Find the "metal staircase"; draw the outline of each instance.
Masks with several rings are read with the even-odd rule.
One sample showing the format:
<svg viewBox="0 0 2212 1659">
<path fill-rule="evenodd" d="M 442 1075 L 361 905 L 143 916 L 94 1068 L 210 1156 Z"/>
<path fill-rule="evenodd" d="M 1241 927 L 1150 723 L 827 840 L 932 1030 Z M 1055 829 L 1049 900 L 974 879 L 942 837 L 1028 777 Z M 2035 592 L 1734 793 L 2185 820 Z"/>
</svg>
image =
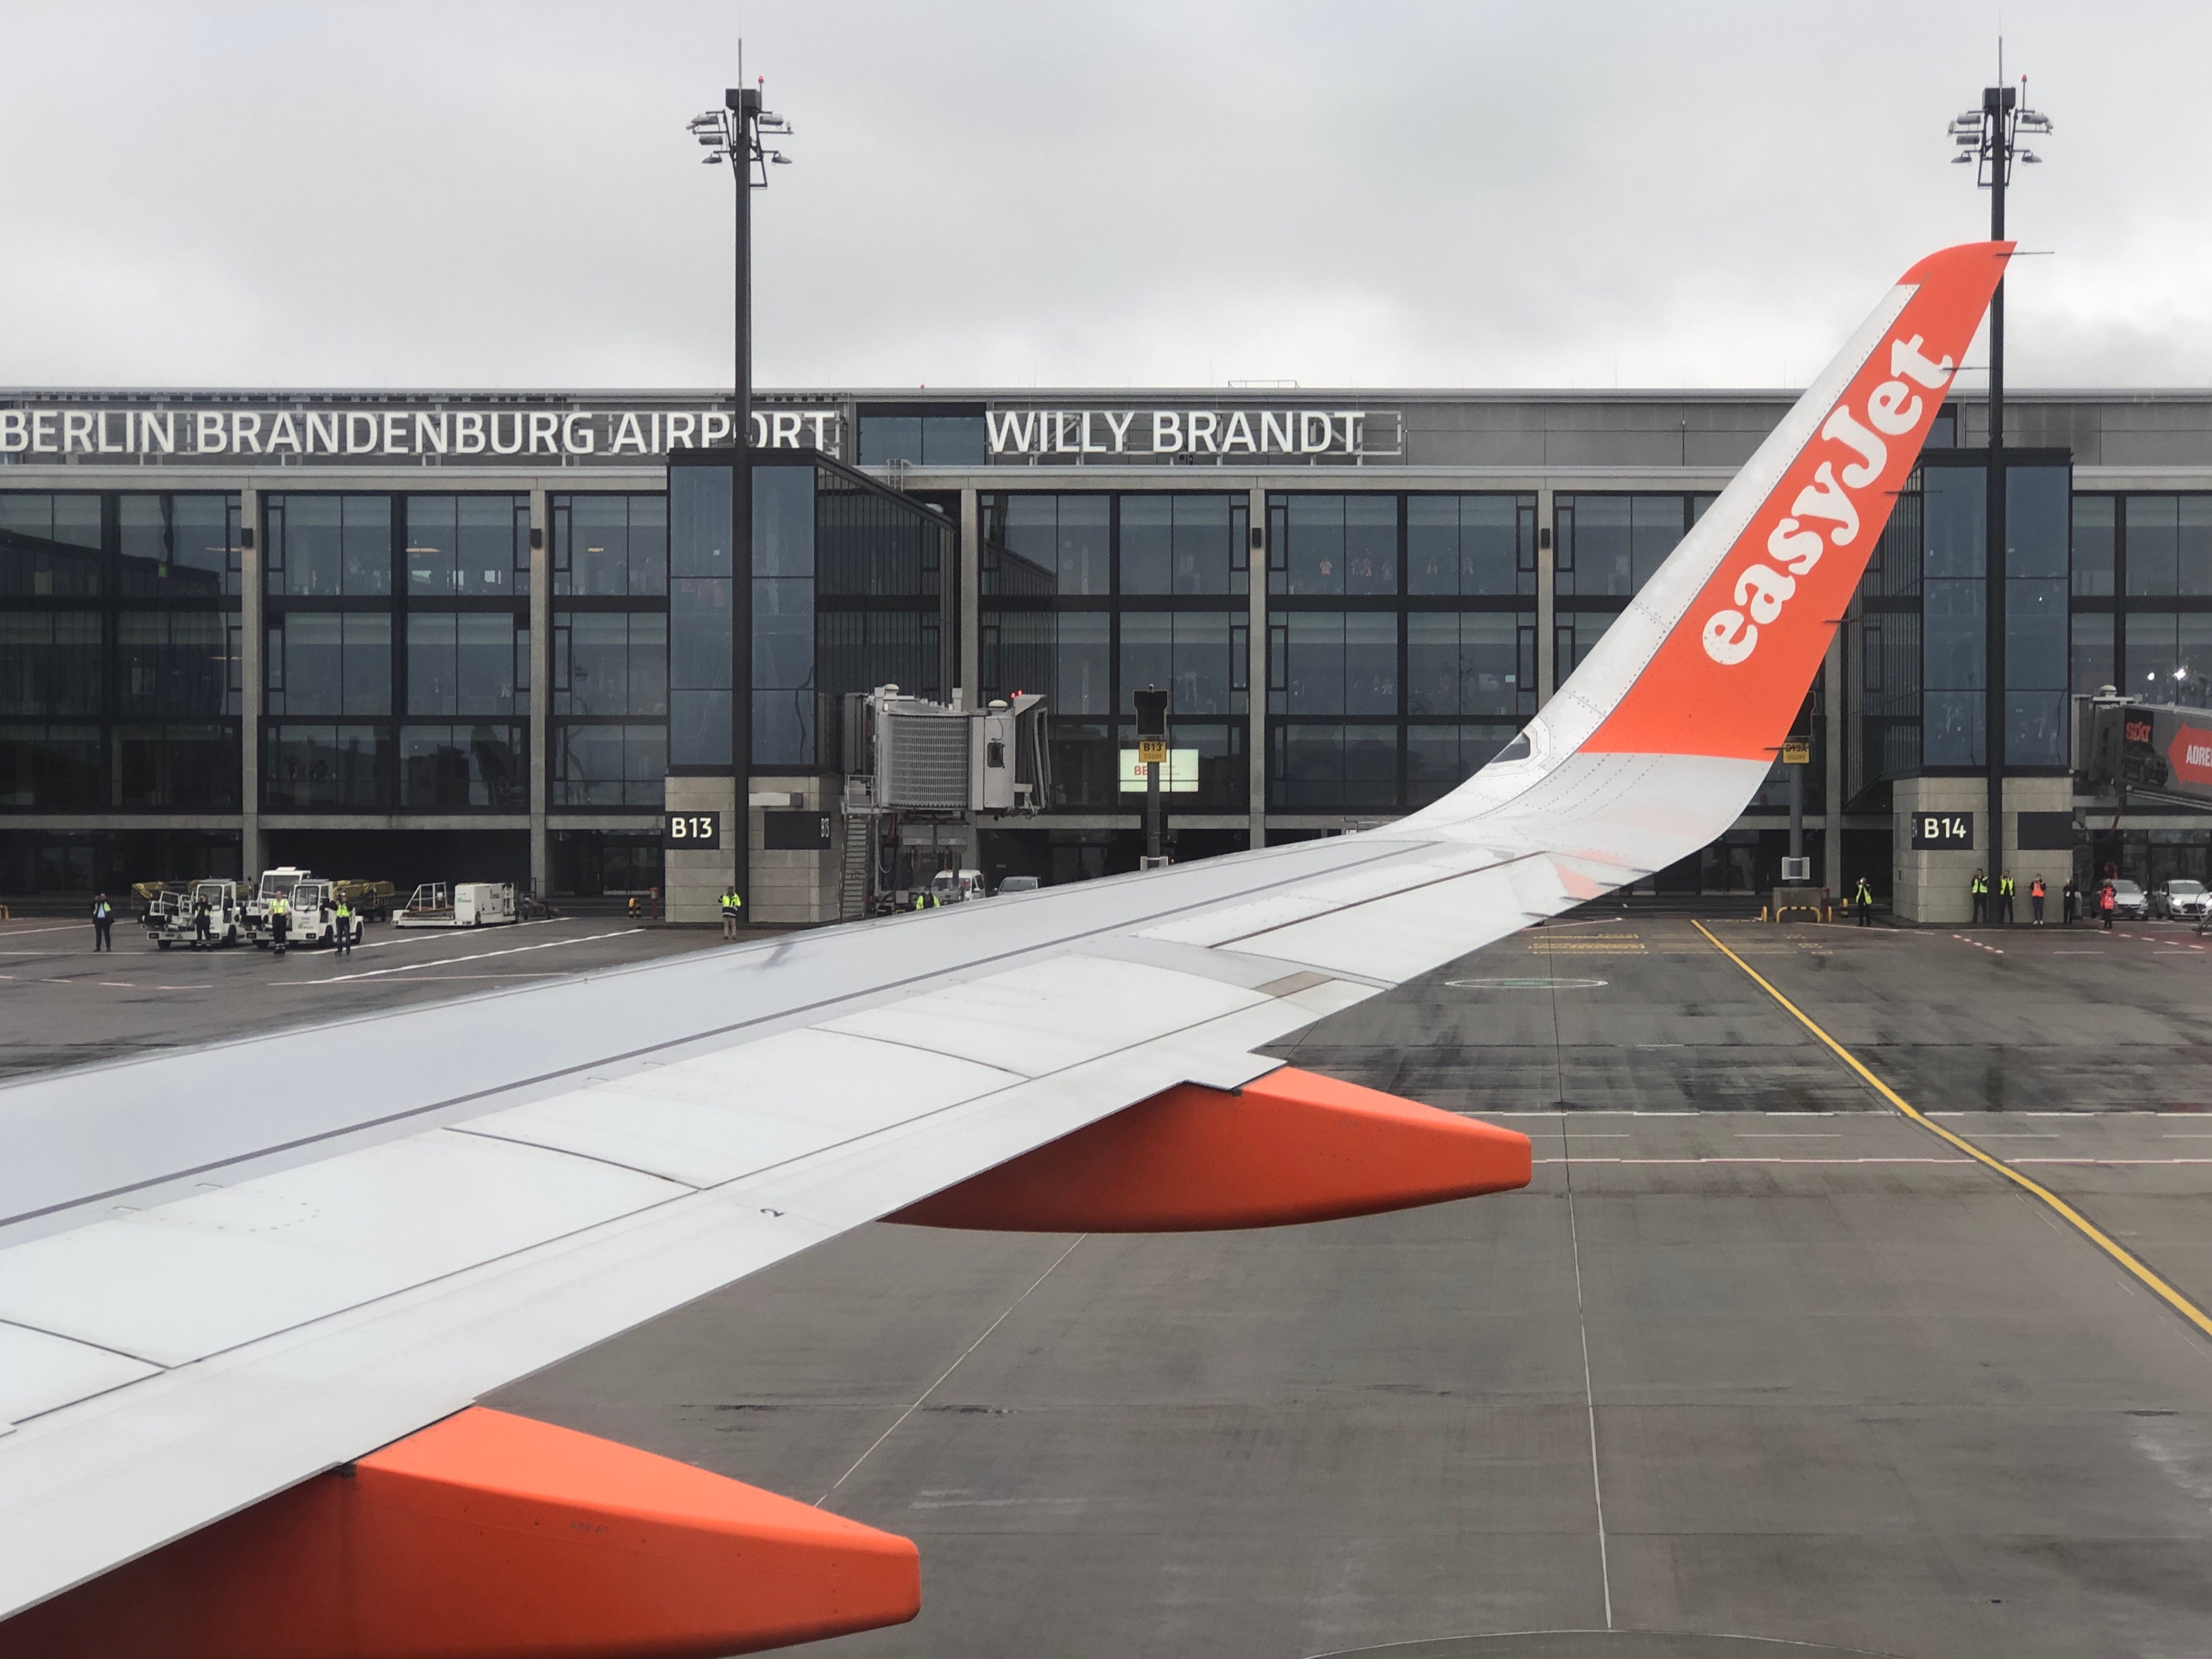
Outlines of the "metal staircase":
<svg viewBox="0 0 2212 1659">
<path fill-rule="evenodd" d="M 840 920 L 848 921 L 860 919 L 866 913 L 870 861 L 872 856 L 872 814 L 848 811 L 846 816 L 840 898 Z"/>
</svg>

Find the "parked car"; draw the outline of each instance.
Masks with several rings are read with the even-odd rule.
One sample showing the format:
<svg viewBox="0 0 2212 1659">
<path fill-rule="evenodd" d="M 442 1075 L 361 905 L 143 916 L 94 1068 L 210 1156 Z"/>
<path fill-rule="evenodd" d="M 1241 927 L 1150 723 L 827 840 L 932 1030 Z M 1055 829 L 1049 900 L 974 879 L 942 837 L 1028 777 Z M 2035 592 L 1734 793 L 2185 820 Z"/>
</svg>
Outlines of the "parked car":
<svg viewBox="0 0 2212 1659">
<path fill-rule="evenodd" d="M 2118 878 L 2112 882 L 2115 900 L 2114 915 L 2117 919 L 2144 919 L 2149 915 L 2149 901 L 2141 885 L 2130 878 Z"/>
<path fill-rule="evenodd" d="M 1038 890 L 1041 885 L 1039 878 L 1030 875 L 1010 875 L 1002 879 L 995 892 L 1000 896 Z"/>
<path fill-rule="evenodd" d="M 2209 893 L 2203 883 L 2191 879 L 2176 878 L 2168 881 L 2152 898 L 2152 912 L 2155 916 L 2172 920 L 2203 920 L 2208 913 L 2208 905 L 2212 905 L 2212 893 Z"/>
</svg>

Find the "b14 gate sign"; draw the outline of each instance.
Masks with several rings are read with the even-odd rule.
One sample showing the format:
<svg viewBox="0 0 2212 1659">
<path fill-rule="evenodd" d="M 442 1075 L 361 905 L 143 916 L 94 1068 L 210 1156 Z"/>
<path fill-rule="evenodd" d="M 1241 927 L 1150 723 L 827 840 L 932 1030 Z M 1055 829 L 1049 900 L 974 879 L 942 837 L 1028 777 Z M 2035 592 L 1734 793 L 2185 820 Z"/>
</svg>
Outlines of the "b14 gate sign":
<svg viewBox="0 0 2212 1659">
<path fill-rule="evenodd" d="M 1911 850 L 1971 850 L 1974 845 L 1974 814 L 1971 812 L 1915 813 L 1909 818 Z"/>
</svg>

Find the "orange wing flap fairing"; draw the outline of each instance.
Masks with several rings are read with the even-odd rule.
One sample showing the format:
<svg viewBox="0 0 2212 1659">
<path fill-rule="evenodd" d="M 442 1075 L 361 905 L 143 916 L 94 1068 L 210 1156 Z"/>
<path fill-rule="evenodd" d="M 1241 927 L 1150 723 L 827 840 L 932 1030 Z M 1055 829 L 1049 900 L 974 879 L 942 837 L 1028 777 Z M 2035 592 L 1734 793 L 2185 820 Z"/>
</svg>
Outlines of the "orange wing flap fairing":
<svg viewBox="0 0 2212 1659">
<path fill-rule="evenodd" d="M 1208 1231 L 1297 1224 L 1387 1212 L 1522 1187 L 1531 1179 L 1531 1144 L 1524 1135 L 1353 1085 L 1285 1066 L 1231 1093 L 1192 1084 L 1177 1086 L 886 1217 L 904 1224 L 989 1231 L 1138 1232 Z"/>
<path fill-rule="evenodd" d="M 907 1621 L 919 1610 L 919 1554 L 911 1541 L 672 1460 L 506 1413 L 472 1407 L 332 1474 L 324 1474 L 0 1624 L 0 1659 L 710 1659 Z"/>
</svg>

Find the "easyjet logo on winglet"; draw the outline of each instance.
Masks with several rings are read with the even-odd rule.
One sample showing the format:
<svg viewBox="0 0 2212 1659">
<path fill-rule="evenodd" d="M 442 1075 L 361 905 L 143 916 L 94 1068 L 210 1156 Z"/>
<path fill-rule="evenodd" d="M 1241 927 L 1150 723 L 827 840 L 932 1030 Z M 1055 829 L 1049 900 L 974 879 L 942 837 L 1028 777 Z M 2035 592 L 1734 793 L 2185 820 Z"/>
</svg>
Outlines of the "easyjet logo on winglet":
<svg viewBox="0 0 2212 1659">
<path fill-rule="evenodd" d="M 1830 547 L 1848 548 L 1858 537 L 1864 521 L 1884 522 L 1887 503 L 1872 503 L 1877 511 L 1861 513 L 1864 494 L 1879 484 L 1888 462 L 1888 439 L 1905 438 L 1918 428 L 1928 406 L 1921 392 L 1940 393 L 1953 377 L 1954 365 L 1948 355 L 1932 362 L 1923 352 L 1923 336 L 1890 341 L 1890 379 L 1874 386 L 1862 416 L 1840 403 L 1820 428 L 1819 437 L 1835 447 L 1832 458 L 1821 459 L 1809 483 L 1766 537 L 1765 555 L 1772 562 L 1754 562 L 1738 576 L 1732 592 L 1735 608 L 1723 609 L 1706 617 L 1700 634 L 1705 654 L 1722 665 L 1733 666 L 1750 659 L 1758 647 L 1760 628 L 1774 623 L 1795 593 L 1798 580 L 1812 572 Z"/>
</svg>

